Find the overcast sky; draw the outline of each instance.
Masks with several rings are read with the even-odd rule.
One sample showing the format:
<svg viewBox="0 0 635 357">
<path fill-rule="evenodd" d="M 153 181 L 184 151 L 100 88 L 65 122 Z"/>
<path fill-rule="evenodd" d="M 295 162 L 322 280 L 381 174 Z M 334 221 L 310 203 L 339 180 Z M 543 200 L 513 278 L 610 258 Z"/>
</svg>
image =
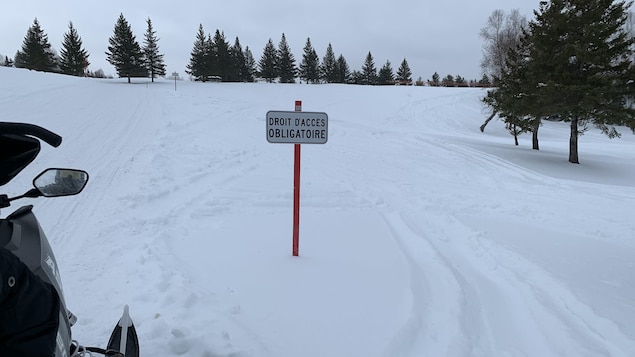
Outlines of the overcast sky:
<svg viewBox="0 0 635 357">
<path fill-rule="evenodd" d="M 405 57 L 413 73 L 413 78 L 429 79 L 436 70 L 442 77 L 448 74 L 460 75 L 468 79 L 479 79 L 482 75 L 480 64 L 483 43 L 478 34 L 494 9 L 517 9 L 530 20 L 540 0 L 337 0 L 303 1 L 294 0 L 246 1 L 242 0 L 220 1 L 199 0 L 178 2 L 157 0 L 113 0 L 101 2 L 69 0 L 30 0 L 5 2 L 0 13 L 0 55 L 12 57 L 19 50 L 28 29 L 36 17 L 52 45 L 59 53 L 64 33 L 68 32 L 68 22 L 72 21 L 90 55 L 90 70 L 102 69 L 107 74 L 116 75 L 114 67 L 107 62 L 105 53 L 116 22 L 121 12 L 128 21 L 138 42 L 142 45 L 148 16 L 151 20 L 159 40 L 159 49 L 164 55 L 168 73 L 177 72 L 184 77 L 199 25 L 203 24 L 204 32 L 213 34 L 217 28 L 223 32 L 232 45 L 237 35 L 244 49 L 247 45 L 258 62 L 269 37 L 277 46 L 284 32 L 298 65 L 301 60 L 305 43 L 308 36 L 321 60 L 330 41 L 336 55 L 343 54 L 352 70 L 360 70 L 367 53 L 372 52 L 377 70 L 389 59 L 395 72 Z"/>
</svg>

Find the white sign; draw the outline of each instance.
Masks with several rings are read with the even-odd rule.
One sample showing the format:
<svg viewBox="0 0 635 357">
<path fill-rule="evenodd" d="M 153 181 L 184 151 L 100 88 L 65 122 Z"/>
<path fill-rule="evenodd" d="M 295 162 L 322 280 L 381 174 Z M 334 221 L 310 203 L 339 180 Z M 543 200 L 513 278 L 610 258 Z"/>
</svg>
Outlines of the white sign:
<svg viewBox="0 0 635 357">
<path fill-rule="evenodd" d="M 279 111 L 269 111 L 266 115 L 266 129 L 267 141 L 271 143 L 315 144 L 323 144 L 327 142 L 328 138 L 328 117 L 326 113 L 322 112 Z"/>
</svg>

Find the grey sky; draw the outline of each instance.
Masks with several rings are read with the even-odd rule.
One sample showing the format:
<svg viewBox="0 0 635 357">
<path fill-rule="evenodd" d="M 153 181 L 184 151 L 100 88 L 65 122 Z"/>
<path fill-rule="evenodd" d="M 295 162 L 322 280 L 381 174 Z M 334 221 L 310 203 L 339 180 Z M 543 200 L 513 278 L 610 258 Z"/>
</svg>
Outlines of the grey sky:
<svg viewBox="0 0 635 357">
<path fill-rule="evenodd" d="M 115 74 L 115 70 L 106 60 L 105 52 L 116 21 L 121 12 L 128 21 L 138 41 L 142 44 L 147 18 L 151 19 L 159 40 L 160 51 L 164 54 L 168 73 L 177 72 L 184 76 L 199 24 L 203 24 L 204 32 L 213 34 L 216 29 L 223 31 L 231 45 L 237 35 L 244 49 L 248 45 L 257 62 L 269 37 L 277 46 L 284 32 L 298 64 L 301 60 L 306 39 L 309 37 L 321 60 L 330 41 L 336 55 L 343 54 L 352 70 L 360 70 L 368 51 L 372 53 L 378 69 L 389 59 L 395 72 L 404 57 L 408 60 L 414 78 L 429 79 L 436 70 L 441 76 L 459 74 L 468 79 L 481 78 L 480 66 L 482 41 L 477 35 L 494 9 L 512 10 L 516 8 L 529 19 L 533 18 L 533 10 L 538 8 L 539 0 L 323 0 L 319 1 L 273 0 L 267 2 L 238 0 L 226 1 L 208 1 L 114 0 L 103 2 L 68 0 L 30 0 L 25 2 L 14 1 L 4 4 L 0 13 L 0 55 L 12 57 L 21 46 L 27 31 L 36 16 L 53 47 L 59 52 L 64 34 L 68 31 L 68 22 L 72 21 L 90 55 L 90 70 L 103 69 L 106 74 Z"/>
</svg>

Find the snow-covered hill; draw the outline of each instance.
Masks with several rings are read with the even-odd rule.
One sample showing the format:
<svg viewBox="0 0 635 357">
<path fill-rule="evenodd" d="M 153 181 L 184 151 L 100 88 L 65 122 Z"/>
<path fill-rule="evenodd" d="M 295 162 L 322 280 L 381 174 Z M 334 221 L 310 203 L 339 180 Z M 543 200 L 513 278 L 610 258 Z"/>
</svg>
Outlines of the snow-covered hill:
<svg viewBox="0 0 635 357">
<path fill-rule="evenodd" d="M 157 81 L 94 80 L 0 68 L 0 120 L 36 123 L 63 135 L 65 141 L 57 150 L 46 146 L 37 160 L 2 191 L 16 195 L 28 189 L 32 177 L 48 166 L 85 168 L 92 178 L 81 196 L 32 201 L 58 257 L 68 306 L 79 318 L 73 336 L 83 344 L 104 346 L 123 305 L 128 303 L 139 334 L 143 356 L 239 356 L 304 357 L 343 356 L 634 356 L 635 348 L 635 137 L 629 132 L 612 141 L 593 131 L 580 138 L 580 166 L 567 163 L 568 124 L 547 122 L 541 130 L 541 152 L 531 150 L 528 136 L 516 147 L 500 121 L 493 121 L 483 134 L 478 128 L 487 115 L 479 101 L 485 92 L 477 89 L 324 85 L 234 84 L 179 82 Z M 303 100 L 303 110 L 327 112 L 329 119 L 329 139 L 325 145 L 302 145 L 300 256 L 292 258 L 293 145 L 267 143 L 265 135 L 265 113 L 270 110 L 293 110 L 294 100 Z"/>
</svg>

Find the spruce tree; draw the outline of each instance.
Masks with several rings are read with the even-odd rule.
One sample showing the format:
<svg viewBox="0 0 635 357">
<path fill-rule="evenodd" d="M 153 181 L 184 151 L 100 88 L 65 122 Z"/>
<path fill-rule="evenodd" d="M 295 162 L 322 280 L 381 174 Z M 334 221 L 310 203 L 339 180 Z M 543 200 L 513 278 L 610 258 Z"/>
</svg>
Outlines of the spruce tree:
<svg viewBox="0 0 635 357">
<path fill-rule="evenodd" d="M 364 64 L 362 68 L 362 76 L 360 84 L 369 85 L 373 85 L 377 84 L 377 72 L 372 54 L 369 52 L 365 60 Z"/>
<path fill-rule="evenodd" d="M 482 78 L 478 82 L 479 85 L 485 87 L 487 87 L 491 85 L 491 82 L 488 75 L 487 74 L 483 74 Z"/>
<path fill-rule="evenodd" d="M 397 80 L 401 82 L 408 83 L 408 84 L 412 82 L 412 73 L 408 64 L 407 60 L 404 58 L 397 72 Z"/>
<path fill-rule="evenodd" d="M 318 83 L 320 76 L 319 63 L 319 59 L 317 54 L 311 43 L 310 38 L 307 39 L 304 49 L 303 58 L 301 62 L 299 70 L 299 74 L 300 78 L 304 79 L 308 83 Z"/>
<path fill-rule="evenodd" d="M 394 76 L 393 71 L 391 64 L 389 60 L 386 61 L 386 62 L 379 71 L 379 73 L 377 83 L 381 85 L 384 85 L 393 84 L 394 80 Z"/>
<path fill-rule="evenodd" d="M 336 78 L 336 83 L 348 83 L 351 78 L 351 72 L 349 67 L 345 58 L 341 53 L 337 60 L 336 73 L 337 73 Z"/>
<path fill-rule="evenodd" d="M 213 75 L 221 77 L 222 81 L 227 81 L 231 82 L 236 80 L 236 73 L 229 43 L 227 41 L 224 33 L 217 29 L 214 36 L 212 43 L 213 48 L 212 52 L 215 57 L 215 63 Z"/>
<path fill-rule="evenodd" d="M 454 87 L 455 85 L 454 75 L 449 74 L 443 78 L 442 81 L 443 86 L 448 87 Z"/>
<path fill-rule="evenodd" d="M 48 40 L 48 37 L 41 28 L 38 20 L 35 17 L 33 24 L 28 30 L 23 42 L 21 50 L 16 53 L 15 62 L 16 67 L 40 71 L 49 72 L 54 71 L 57 66 L 54 53 Z"/>
<path fill-rule="evenodd" d="M 279 71 L 278 67 L 279 59 L 278 52 L 275 47 L 275 46 L 270 38 L 264 49 L 263 54 L 259 62 L 259 76 L 267 80 L 267 82 L 272 83 L 279 75 Z"/>
<path fill-rule="evenodd" d="M 61 54 L 60 61 L 60 69 L 63 73 L 76 76 L 81 76 L 85 75 L 85 71 L 89 64 L 88 59 L 89 56 L 85 49 L 82 48 L 82 41 L 71 21 L 69 23 L 69 30 L 64 36 L 62 46 L 60 53 Z"/>
<path fill-rule="evenodd" d="M 14 64 L 16 68 L 24 68 L 23 64 L 23 56 L 19 49 L 14 56 Z"/>
<path fill-rule="evenodd" d="M 432 74 L 432 86 L 440 86 L 440 76 L 437 72 L 434 72 L 433 76 Z"/>
<path fill-rule="evenodd" d="M 240 43 L 238 36 L 235 39 L 234 44 L 231 49 L 231 54 L 233 67 L 235 72 L 235 76 L 234 81 L 244 82 L 248 82 L 249 75 L 246 60 L 245 54 Z"/>
<path fill-rule="evenodd" d="M 208 45 L 205 33 L 202 24 L 199 24 L 199 28 L 197 34 L 191 54 L 189 63 L 186 67 L 186 73 L 194 78 L 194 80 L 206 82 L 208 79 L 209 71 L 207 67 L 208 63 L 207 57 L 208 55 Z"/>
<path fill-rule="evenodd" d="M 251 82 L 255 81 L 255 76 L 257 72 L 257 66 L 255 60 L 251 51 L 247 45 L 244 52 L 245 63 L 246 67 L 245 77 L 244 81 Z"/>
<path fill-rule="evenodd" d="M 465 78 L 460 75 L 457 74 L 457 75 L 454 80 L 455 83 L 459 86 L 466 86 L 467 84 L 467 82 Z"/>
<path fill-rule="evenodd" d="M 214 77 L 220 77 L 218 67 L 218 62 L 217 49 L 212 38 L 211 34 L 208 34 L 204 42 L 204 53 L 203 58 L 204 66 L 203 66 L 205 73 L 206 80 L 210 80 Z"/>
<path fill-rule="evenodd" d="M 331 43 L 329 43 L 326 52 L 325 56 L 323 58 L 322 64 L 320 67 L 321 79 L 328 83 L 334 83 L 338 81 L 337 64 L 338 66 L 337 60 L 333 51 Z"/>
<path fill-rule="evenodd" d="M 351 73 L 349 82 L 352 84 L 358 84 L 367 85 L 367 81 L 364 76 L 363 72 L 357 70 L 353 70 Z"/>
<path fill-rule="evenodd" d="M 147 29 L 144 36 L 144 46 L 143 50 L 145 55 L 146 68 L 152 79 L 153 83 L 155 76 L 165 76 L 166 72 L 165 64 L 163 59 L 164 55 L 159 52 L 158 43 L 158 39 L 152 25 L 151 19 L 149 17 L 146 21 L 147 25 Z"/>
<path fill-rule="evenodd" d="M 283 33 L 280 41 L 278 47 L 278 71 L 281 83 L 294 83 L 297 72 L 297 68 L 295 63 L 295 59 L 292 53 L 286 40 L 285 34 Z"/>
<path fill-rule="evenodd" d="M 113 36 L 109 38 L 108 52 L 105 53 L 107 57 L 108 62 L 112 64 L 116 69 L 119 77 L 127 77 L 130 84 L 132 77 L 147 77 L 148 73 L 145 64 L 144 56 L 140 46 L 132 32 L 131 28 L 124 16 L 121 13 L 115 25 Z"/>
</svg>

